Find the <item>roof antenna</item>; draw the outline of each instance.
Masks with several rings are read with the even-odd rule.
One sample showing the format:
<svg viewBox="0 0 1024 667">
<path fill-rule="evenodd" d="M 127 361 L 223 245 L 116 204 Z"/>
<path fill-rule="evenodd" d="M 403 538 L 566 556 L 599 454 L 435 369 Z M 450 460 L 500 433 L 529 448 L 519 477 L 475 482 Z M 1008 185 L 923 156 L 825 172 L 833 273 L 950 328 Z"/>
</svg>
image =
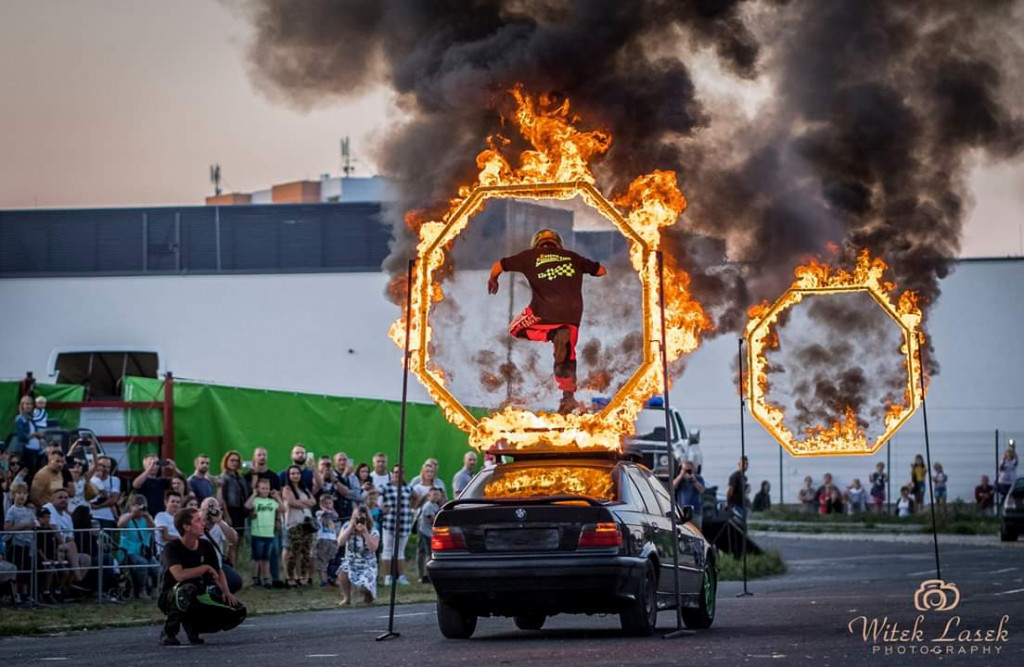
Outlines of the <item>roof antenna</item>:
<svg viewBox="0 0 1024 667">
<path fill-rule="evenodd" d="M 209 180 L 214 186 L 215 192 L 215 196 L 221 195 L 221 189 L 220 185 L 221 179 L 221 172 L 219 164 L 210 165 L 210 171 Z"/>
<path fill-rule="evenodd" d="M 344 177 L 350 177 L 355 169 L 352 163 L 352 159 L 350 149 L 350 140 L 348 136 L 341 138 L 340 145 L 342 162 L 341 171 Z"/>
</svg>

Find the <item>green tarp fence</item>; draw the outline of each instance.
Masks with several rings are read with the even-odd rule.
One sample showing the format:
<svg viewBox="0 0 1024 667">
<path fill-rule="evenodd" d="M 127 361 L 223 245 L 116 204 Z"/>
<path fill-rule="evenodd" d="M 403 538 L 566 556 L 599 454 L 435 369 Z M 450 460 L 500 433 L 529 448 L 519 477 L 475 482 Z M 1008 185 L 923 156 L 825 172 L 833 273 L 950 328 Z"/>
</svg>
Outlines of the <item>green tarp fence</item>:
<svg viewBox="0 0 1024 667">
<path fill-rule="evenodd" d="M 19 399 L 19 382 L 15 381 L 0 382 L 0 431 L 0 439 L 6 441 L 7 437 L 14 432 L 14 422 L 17 415 Z M 83 400 L 84 394 L 84 387 L 77 385 L 53 385 L 36 383 L 36 395 L 46 397 L 49 402 L 79 402 Z M 48 408 L 47 412 L 51 421 L 57 420 L 61 429 L 73 429 L 79 427 L 80 410 L 60 410 Z"/>
<path fill-rule="evenodd" d="M 391 401 L 317 395 L 222 386 L 174 380 L 175 458 L 180 469 L 191 472 L 193 459 L 201 453 L 211 457 L 211 472 L 220 473 L 220 459 L 228 451 L 237 450 L 247 462 L 256 446 L 268 449 L 270 468 L 281 471 L 288 463 L 292 446 L 299 442 L 317 456 L 344 451 L 357 462 L 370 462 L 374 453 L 384 451 L 392 464 L 397 458 L 401 403 Z M 407 412 L 406 459 L 407 479 L 416 476 L 424 459 L 438 458 L 441 478 L 449 485 L 467 450 L 467 436 L 448 423 L 437 406 L 409 403 Z M 125 377 L 123 398 L 132 401 L 163 401 L 163 379 Z M 160 410 L 130 410 L 127 415 L 127 433 L 134 436 L 162 434 L 162 414 Z M 143 455 L 157 450 L 157 444 L 134 444 L 131 453 L 132 469 L 140 469 Z"/>
</svg>

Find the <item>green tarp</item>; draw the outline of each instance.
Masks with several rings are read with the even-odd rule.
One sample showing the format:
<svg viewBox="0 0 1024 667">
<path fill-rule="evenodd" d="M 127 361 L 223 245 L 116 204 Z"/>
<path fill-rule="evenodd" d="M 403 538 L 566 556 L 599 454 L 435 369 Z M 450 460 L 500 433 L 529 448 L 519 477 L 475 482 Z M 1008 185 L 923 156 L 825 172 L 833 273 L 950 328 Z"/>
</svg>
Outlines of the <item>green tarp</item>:
<svg viewBox="0 0 1024 667">
<path fill-rule="evenodd" d="M 0 426 L 0 439 L 4 440 L 14 432 L 14 421 L 17 415 L 19 399 L 18 392 L 20 382 L 0 382 Z M 79 402 L 83 400 L 84 394 L 84 387 L 77 385 L 50 385 L 36 383 L 36 394 L 46 397 L 49 402 Z M 47 412 L 51 420 L 58 420 L 60 428 L 67 429 L 78 428 L 80 416 L 80 410 L 59 410 L 48 408 Z"/>
<path fill-rule="evenodd" d="M 392 463 L 397 459 L 400 402 L 316 395 L 201 384 L 176 380 L 174 384 L 175 458 L 179 468 L 191 472 L 193 459 L 200 453 L 210 456 L 212 472 L 220 473 L 220 458 L 229 450 L 238 450 L 249 461 L 254 448 L 263 446 L 268 450 L 271 469 L 280 470 L 287 465 L 293 444 L 300 443 L 317 456 L 344 451 L 357 462 L 370 462 L 374 453 L 384 451 Z M 449 485 L 452 475 L 461 467 L 463 454 L 467 451 L 466 435 L 448 423 L 437 406 L 409 403 L 406 436 L 406 469 L 408 478 L 415 476 L 425 458 L 437 458 L 442 479 Z M 124 400 L 158 401 L 163 399 L 163 380 L 127 376 L 124 385 Z M 162 417 L 160 410 L 131 410 L 128 415 L 128 434 L 133 435 L 161 435 Z M 132 469 L 139 469 L 143 454 L 156 450 L 156 445 L 133 446 L 131 456 Z"/>
</svg>

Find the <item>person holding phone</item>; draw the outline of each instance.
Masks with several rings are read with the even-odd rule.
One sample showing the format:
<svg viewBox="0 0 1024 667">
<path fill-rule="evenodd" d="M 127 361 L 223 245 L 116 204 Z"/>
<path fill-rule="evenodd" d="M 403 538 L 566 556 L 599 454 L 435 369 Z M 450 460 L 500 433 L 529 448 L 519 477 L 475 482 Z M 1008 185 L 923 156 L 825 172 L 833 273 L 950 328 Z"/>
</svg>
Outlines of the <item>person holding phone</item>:
<svg viewBox="0 0 1024 667">
<path fill-rule="evenodd" d="M 143 461 L 143 471 L 132 480 L 132 489 L 146 497 L 148 507 L 151 513 L 157 514 L 165 510 L 164 500 L 165 493 L 171 488 L 167 473 L 173 475 L 180 474 L 173 460 L 161 458 L 155 455 L 147 455 Z"/>
<path fill-rule="evenodd" d="M 323 487 L 323 477 L 313 464 L 313 453 L 308 453 L 303 444 L 296 444 L 291 450 L 291 466 L 280 472 L 279 477 L 280 486 L 283 490 L 289 483 L 289 471 L 291 467 L 298 467 L 301 472 L 300 486 L 313 495 L 318 495 Z"/>
<path fill-rule="evenodd" d="M 687 461 L 680 466 L 680 471 L 673 481 L 677 504 L 681 507 L 689 505 L 693 508 L 693 517 L 691 521 L 698 529 L 702 528 L 702 499 L 705 488 L 705 483 L 702 477 L 695 473 L 694 463 Z"/>
<path fill-rule="evenodd" d="M 134 584 L 133 595 L 136 599 L 151 597 L 149 591 L 155 590 L 159 574 L 159 562 L 156 556 L 155 533 L 155 522 L 148 510 L 146 498 L 139 493 L 131 497 L 130 509 L 119 517 L 117 525 L 121 529 L 120 546 L 124 553 L 124 559 Z"/>
<path fill-rule="evenodd" d="M 377 566 L 376 554 L 380 544 L 380 534 L 376 527 L 372 517 L 364 506 L 356 506 L 350 520 L 343 525 L 337 539 L 338 546 L 344 548 L 345 554 L 338 571 L 338 577 L 341 593 L 341 605 L 351 605 L 352 588 L 362 589 L 364 602 L 371 605 L 376 598 Z"/>
<path fill-rule="evenodd" d="M 95 460 L 95 473 L 90 479 L 90 484 L 96 493 L 91 502 L 92 517 L 99 522 L 100 526 L 106 528 L 115 528 L 118 518 L 115 514 L 121 494 L 121 484 L 119 479 L 111 474 L 113 463 L 112 458 L 104 456 Z"/>
</svg>

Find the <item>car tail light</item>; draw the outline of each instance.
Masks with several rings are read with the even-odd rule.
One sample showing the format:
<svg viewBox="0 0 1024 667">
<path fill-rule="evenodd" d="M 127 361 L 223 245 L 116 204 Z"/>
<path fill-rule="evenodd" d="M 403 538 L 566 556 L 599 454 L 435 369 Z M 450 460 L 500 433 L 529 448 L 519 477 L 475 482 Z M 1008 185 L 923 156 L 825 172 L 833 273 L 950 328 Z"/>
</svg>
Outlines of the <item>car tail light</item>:
<svg viewBox="0 0 1024 667">
<path fill-rule="evenodd" d="M 620 547 L 622 544 L 622 535 L 617 524 L 613 522 L 609 523 L 600 523 L 590 526 L 586 526 L 581 533 L 578 546 L 581 548 L 590 547 Z"/>
<path fill-rule="evenodd" d="M 443 551 L 466 550 L 466 546 L 464 538 L 460 530 L 445 526 L 434 526 L 433 533 L 430 543 L 431 551 Z"/>
</svg>

